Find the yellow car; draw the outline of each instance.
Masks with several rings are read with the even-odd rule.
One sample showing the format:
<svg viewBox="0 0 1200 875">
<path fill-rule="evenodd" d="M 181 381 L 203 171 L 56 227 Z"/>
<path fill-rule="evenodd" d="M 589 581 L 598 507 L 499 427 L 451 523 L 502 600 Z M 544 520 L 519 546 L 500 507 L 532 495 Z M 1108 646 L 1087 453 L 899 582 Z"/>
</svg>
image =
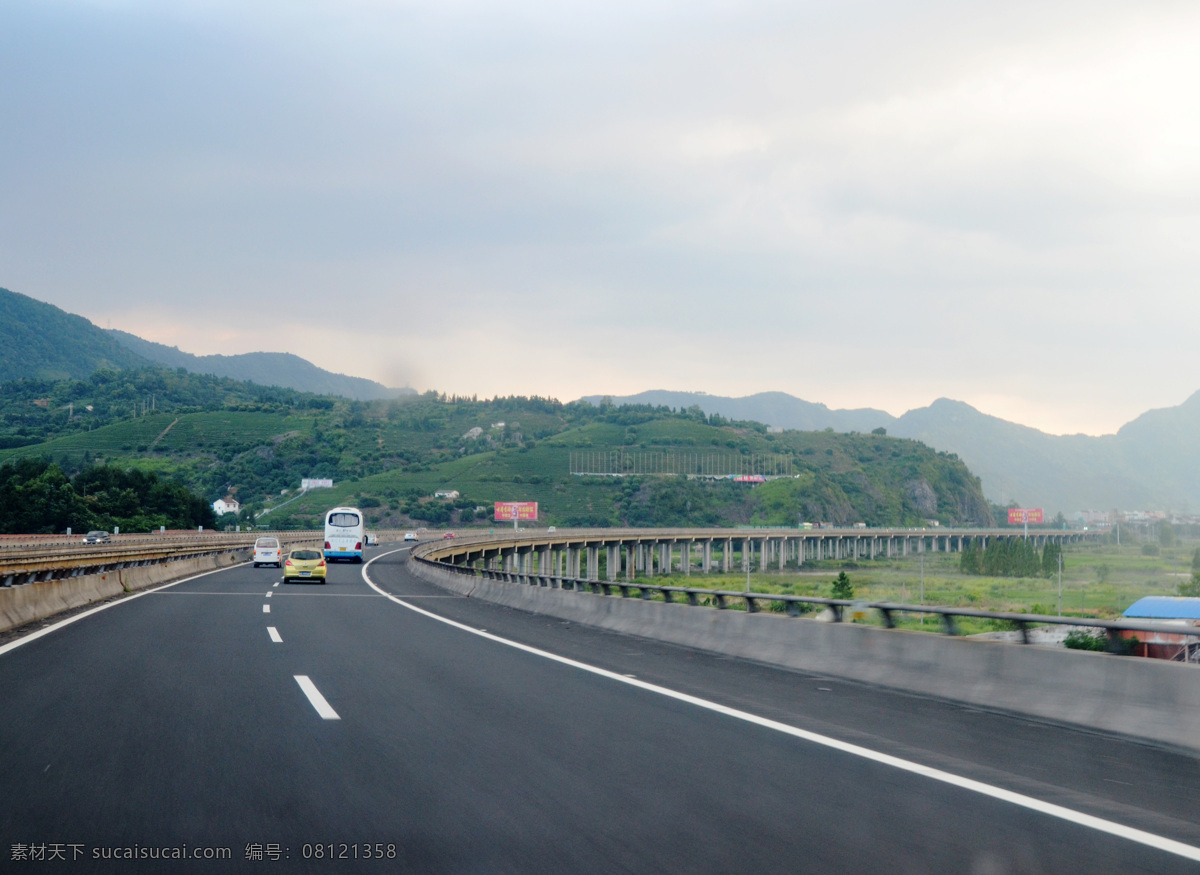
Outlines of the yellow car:
<svg viewBox="0 0 1200 875">
<path fill-rule="evenodd" d="M 291 551 L 284 563 L 284 582 L 288 583 L 296 580 L 309 579 L 319 580 L 323 585 L 326 581 L 326 564 L 322 551 L 313 549 L 300 549 Z"/>
</svg>

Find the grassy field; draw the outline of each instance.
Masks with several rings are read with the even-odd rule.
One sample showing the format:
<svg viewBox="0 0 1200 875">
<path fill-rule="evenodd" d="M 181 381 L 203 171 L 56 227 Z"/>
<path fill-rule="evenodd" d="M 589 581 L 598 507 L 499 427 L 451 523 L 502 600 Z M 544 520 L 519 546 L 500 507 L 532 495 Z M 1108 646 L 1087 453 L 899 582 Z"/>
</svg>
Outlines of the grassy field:
<svg viewBox="0 0 1200 875">
<path fill-rule="evenodd" d="M 1060 611 L 1058 578 L 1002 578 L 960 574 L 958 554 L 926 554 L 923 561 L 918 556 L 853 562 L 833 561 L 806 564 L 802 569 L 751 571 L 750 591 L 805 596 L 831 597 L 831 584 L 839 572 L 845 571 L 853 586 L 855 599 L 960 607 L 1009 612 L 1057 615 Z M 1200 541 L 1185 541 L 1149 556 L 1143 553 L 1143 543 L 1066 545 L 1064 552 L 1061 604 L 1061 615 L 1100 619 L 1115 618 L 1137 599 L 1151 595 L 1175 595 L 1177 585 L 1191 578 L 1191 558 Z M 656 576 L 654 583 L 740 591 L 746 589 L 746 573 L 684 575 Z M 1005 623 L 963 619 L 958 624 L 964 634 L 1006 629 Z M 901 617 L 901 627 L 921 628 L 918 617 Z M 926 617 L 924 628 L 936 628 L 936 618 Z"/>
</svg>

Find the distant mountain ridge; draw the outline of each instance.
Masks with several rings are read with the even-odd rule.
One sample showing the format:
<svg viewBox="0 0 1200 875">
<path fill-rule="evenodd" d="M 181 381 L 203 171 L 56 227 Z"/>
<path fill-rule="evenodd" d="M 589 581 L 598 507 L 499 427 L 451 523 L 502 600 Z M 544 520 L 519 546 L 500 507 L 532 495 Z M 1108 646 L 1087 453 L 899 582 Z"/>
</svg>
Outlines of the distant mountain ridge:
<svg viewBox="0 0 1200 875">
<path fill-rule="evenodd" d="M 752 421 L 798 430 L 822 430 L 828 427 L 840 432 L 860 431 L 867 432 L 895 418 L 883 410 L 868 409 L 832 410 L 824 404 L 805 401 L 782 392 L 764 392 L 740 398 L 729 398 L 702 393 L 662 390 L 651 390 L 635 395 L 612 399 L 616 404 L 643 404 L 673 407 L 681 409 L 697 405 L 707 414 L 716 412 L 727 418 Z M 605 396 L 585 396 L 582 400 L 598 405 Z"/>
<path fill-rule="evenodd" d="M 390 388 L 371 380 L 328 372 L 293 354 L 260 352 L 229 356 L 197 356 L 114 329 L 101 329 L 85 318 L 11 290 L 0 288 L 0 381 L 28 378 L 56 380 L 85 379 L 100 368 L 128 369 L 154 366 L 183 367 L 186 371 L 325 395 L 338 395 L 359 400 L 373 400 L 415 395 L 411 388 Z"/>
<path fill-rule="evenodd" d="M 882 426 L 892 435 L 919 440 L 936 449 L 957 454 L 980 479 L 988 499 L 1003 505 L 1015 500 L 1025 506 L 1044 507 L 1049 513 L 1096 509 L 1153 509 L 1186 512 L 1200 508 L 1200 391 L 1178 406 L 1148 411 L 1121 428 L 1114 436 L 1052 435 L 980 412 L 966 403 L 943 398 L 926 407 L 910 410 L 898 418 L 877 409 L 833 410 L 777 391 L 736 398 L 689 392 L 651 391 L 629 396 L 608 396 L 616 404 L 663 404 L 674 407 L 698 406 L 707 414 L 717 413 L 730 418 L 763 422 L 773 426 L 806 430 L 869 431 Z M 605 396 L 593 395 L 581 399 L 596 404 Z"/>
<path fill-rule="evenodd" d="M 0 381 L 28 378 L 56 380 L 63 379 L 84 379 L 100 368 L 109 367 L 118 369 L 144 367 L 151 363 L 117 342 L 104 331 L 82 317 L 8 289 L 0 288 Z"/>
<path fill-rule="evenodd" d="M 317 394 L 336 395 L 362 400 L 378 400 L 417 394 L 410 388 L 391 388 L 367 379 L 329 372 L 292 353 L 258 352 L 227 356 L 223 355 L 198 356 L 115 329 L 109 329 L 107 333 L 123 347 L 150 361 L 170 367 L 269 386 L 280 386 Z"/>
</svg>

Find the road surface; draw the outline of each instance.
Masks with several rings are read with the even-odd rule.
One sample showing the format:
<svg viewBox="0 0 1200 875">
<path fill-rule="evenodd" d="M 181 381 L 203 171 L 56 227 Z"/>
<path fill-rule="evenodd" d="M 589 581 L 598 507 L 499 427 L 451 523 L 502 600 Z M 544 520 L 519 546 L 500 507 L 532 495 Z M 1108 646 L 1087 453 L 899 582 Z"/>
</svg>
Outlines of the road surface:
<svg viewBox="0 0 1200 875">
<path fill-rule="evenodd" d="M 609 633 L 450 595 L 407 572 L 407 551 L 392 545 L 371 551 L 369 565 L 333 565 L 326 585 L 282 584 L 277 569 L 238 566 L 149 592 L 0 649 L 0 869 L 7 871 L 122 872 L 411 871 L 434 872 L 1200 872 L 1200 760 L 1184 753 Z"/>
</svg>

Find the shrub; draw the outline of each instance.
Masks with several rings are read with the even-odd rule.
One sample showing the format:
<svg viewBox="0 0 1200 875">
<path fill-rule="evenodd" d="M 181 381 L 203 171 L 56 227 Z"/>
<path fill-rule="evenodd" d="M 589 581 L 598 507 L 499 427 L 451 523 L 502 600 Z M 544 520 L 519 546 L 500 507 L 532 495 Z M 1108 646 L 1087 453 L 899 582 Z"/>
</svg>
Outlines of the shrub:
<svg viewBox="0 0 1200 875">
<path fill-rule="evenodd" d="M 1064 646 L 1070 649 L 1097 651 L 1104 651 L 1107 647 L 1107 637 L 1103 632 L 1097 633 L 1090 630 L 1076 629 L 1069 632 L 1064 640 Z"/>
<path fill-rule="evenodd" d="M 854 589 L 845 571 L 841 571 L 831 585 L 831 597 L 837 599 L 844 599 L 849 600 L 854 598 Z"/>
</svg>

